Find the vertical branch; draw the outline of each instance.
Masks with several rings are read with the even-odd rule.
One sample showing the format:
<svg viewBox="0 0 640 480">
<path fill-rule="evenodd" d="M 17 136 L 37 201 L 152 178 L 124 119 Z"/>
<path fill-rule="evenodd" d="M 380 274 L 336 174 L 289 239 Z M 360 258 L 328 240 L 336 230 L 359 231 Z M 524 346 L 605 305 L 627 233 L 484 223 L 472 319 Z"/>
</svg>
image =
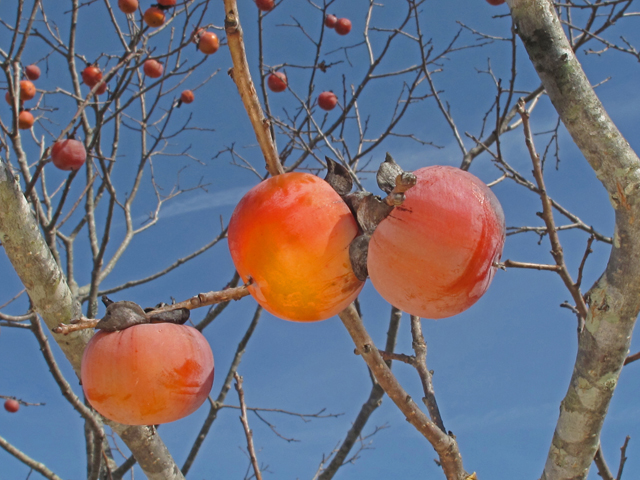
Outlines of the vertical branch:
<svg viewBox="0 0 640 480">
<path fill-rule="evenodd" d="M 272 139 L 270 129 L 270 122 L 265 118 L 250 74 L 244 46 L 242 29 L 240 24 L 236 0 L 224 0 L 225 12 L 225 27 L 229 49 L 232 57 L 233 67 L 229 72 L 237 87 L 255 133 L 266 162 L 267 169 L 272 177 L 285 172 L 279 160 L 275 145 Z"/>
<path fill-rule="evenodd" d="M 236 372 L 234 374 L 235 384 L 235 388 L 238 393 L 241 411 L 240 420 L 244 429 L 247 441 L 247 448 L 254 471 L 256 480 L 262 480 L 262 476 L 260 470 L 256 456 L 252 436 L 252 432 L 250 429 L 248 421 L 246 407 L 244 399 L 244 393 L 242 386 L 243 378 Z"/>
</svg>

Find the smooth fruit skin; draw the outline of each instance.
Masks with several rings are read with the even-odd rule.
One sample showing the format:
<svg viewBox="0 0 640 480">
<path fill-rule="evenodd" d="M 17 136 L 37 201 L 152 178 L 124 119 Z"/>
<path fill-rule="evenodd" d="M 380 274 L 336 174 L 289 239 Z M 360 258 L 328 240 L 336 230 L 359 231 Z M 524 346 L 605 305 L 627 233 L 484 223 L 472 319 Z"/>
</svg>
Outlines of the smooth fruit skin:
<svg viewBox="0 0 640 480">
<path fill-rule="evenodd" d="M 40 69 L 37 65 L 33 64 L 26 67 L 25 68 L 25 74 L 29 80 L 35 81 L 36 80 L 40 77 L 41 73 Z"/>
<path fill-rule="evenodd" d="M 53 164 L 58 168 L 62 170 L 76 170 L 82 167 L 86 160 L 87 155 L 84 144 L 81 141 L 73 139 L 66 139 L 55 142 L 51 151 L 51 156 Z"/>
<path fill-rule="evenodd" d="M 329 15 L 326 15 L 324 23 L 327 28 L 331 28 L 331 29 L 335 28 L 336 24 L 338 20 L 336 16 L 331 14 L 327 14 Z"/>
<path fill-rule="evenodd" d="M 165 14 L 162 10 L 157 7 L 149 7 L 145 12 L 143 16 L 144 21 L 148 26 L 153 28 L 158 27 L 164 24 L 165 20 Z"/>
<path fill-rule="evenodd" d="M 356 298 L 364 284 L 354 276 L 349 259 L 349 245 L 358 233 L 358 227 L 348 207 L 327 182 L 309 173 L 291 172 L 267 179 L 250 190 L 237 205 L 230 220 L 228 232 L 228 244 L 234 264 L 244 282 L 253 279 L 248 289 L 256 301 L 272 314 L 286 320 L 307 322 L 326 319 L 342 311 Z"/>
<path fill-rule="evenodd" d="M 270 74 L 267 81 L 268 87 L 271 91 L 278 93 L 283 91 L 287 89 L 288 84 L 286 75 L 282 72 L 275 72 Z"/>
<path fill-rule="evenodd" d="M 351 31 L 352 25 L 351 21 L 345 18 L 342 18 L 338 19 L 335 25 L 335 31 L 340 35 L 346 35 Z"/>
<path fill-rule="evenodd" d="M 144 62 L 143 66 L 143 70 L 146 75 L 151 78 L 158 78 L 162 76 L 164 68 L 161 63 L 154 59 L 149 59 Z"/>
<path fill-rule="evenodd" d="M 83 390 L 88 401 L 102 415 L 114 421 L 129 425 L 153 425 L 171 422 L 187 416 L 197 410 L 210 393 L 214 376 L 214 360 L 209 344 L 203 335 L 192 327 L 167 323 L 137 325 L 118 332 L 99 331 L 89 342 L 82 357 L 81 376 Z"/>
<path fill-rule="evenodd" d="M 20 100 L 30 100 L 34 98 L 36 94 L 36 90 L 35 86 L 31 81 L 27 80 L 21 80 L 20 83 Z"/>
<path fill-rule="evenodd" d="M 505 0 L 487 0 L 487 1 L 490 5 L 495 6 L 501 5 L 505 3 Z"/>
<path fill-rule="evenodd" d="M 273 0 L 256 0 L 256 4 L 259 10 L 264 11 L 272 11 L 275 6 L 275 1 Z"/>
<path fill-rule="evenodd" d="M 329 111 L 336 107 L 338 101 L 337 97 L 334 93 L 330 91 L 326 91 L 321 93 L 318 97 L 318 106 L 324 110 Z"/>
<path fill-rule="evenodd" d="M 139 5 L 138 0 L 118 0 L 118 6 L 121 11 L 126 14 L 130 14 L 136 12 L 138 8 Z"/>
<path fill-rule="evenodd" d="M 195 98 L 194 92 L 190 90 L 186 90 L 181 93 L 181 97 L 180 98 L 182 102 L 182 103 L 189 104 L 193 102 Z"/>
<path fill-rule="evenodd" d="M 19 129 L 24 130 L 30 129 L 34 125 L 35 120 L 32 114 L 28 111 L 24 110 L 24 111 L 20 112 L 18 119 L 18 125 Z"/>
<path fill-rule="evenodd" d="M 88 66 L 82 71 L 81 75 L 84 83 L 90 88 L 92 88 L 99 83 L 102 79 L 102 72 L 98 67 L 94 66 Z"/>
<path fill-rule="evenodd" d="M 208 32 L 204 31 L 206 32 L 201 33 L 198 43 L 198 49 L 203 53 L 207 55 L 217 52 L 219 46 L 219 42 L 218 38 L 216 34 L 212 32 Z"/>
<path fill-rule="evenodd" d="M 437 319 L 452 316 L 465 310 L 475 303 L 486 291 L 496 270 L 492 264 L 500 259 L 505 237 L 505 224 L 503 211 L 493 192 L 480 180 L 472 174 L 451 166 L 431 166 L 414 171 L 418 179 L 416 186 L 407 191 L 405 202 L 380 223 L 374 232 L 369 246 L 368 259 L 368 272 L 374 287 L 386 301 L 405 312 L 425 318 Z"/>
<path fill-rule="evenodd" d="M 8 399 L 4 402 L 4 406 L 5 410 L 11 413 L 14 413 L 18 411 L 20 407 L 20 405 L 18 401 L 14 399 Z"/>
<path fill-rule="evenodd" d="M 176 0 L 157 0 L 157 3 L 162 6 L 167 7 L 172 7 L 176 6 Z"/>
</svg>

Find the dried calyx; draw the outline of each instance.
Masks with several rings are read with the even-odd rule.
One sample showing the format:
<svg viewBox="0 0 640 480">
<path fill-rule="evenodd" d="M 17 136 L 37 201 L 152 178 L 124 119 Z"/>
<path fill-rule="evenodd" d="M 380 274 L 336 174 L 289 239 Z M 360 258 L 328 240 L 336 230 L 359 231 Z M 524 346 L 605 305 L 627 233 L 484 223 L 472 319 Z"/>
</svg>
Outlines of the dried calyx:
<svg viewBox="0 0 640 480">
<path fill-rule="evenodd" d="M 363 234 L 355 238 L 350 245 L 349 251 L 352 268 L 357 278 L 363 282 L 368 277 L 367 262 L 368 248 L 371 236 L 378 225 L 392 212 L 394 208 L 401 205 L 405 199 L 404 193 L 416 184 L 416 175 L 405 171 L 396 163 L 388 152 L 385 159 L 379 167 L 376 177 L 379 188 L 388 194 L 384 199 L 369 192 L 363 191 L 351 193 L 353 182 L 350 172 L 344 167 L 326 156 L 328 171 L 325 179 L 343 199 L 352 212 Z"/>
<path fill-rule="evenodd" d="M 183 324 L 189 319 L 190 311 L 185 308 L 162 312 L 155 315 L 152 313 L 157 309 L 166 305 L 162 303 L 155 307 L 142 309 L 136 302 L 124 301 L 114 302 L 104 295 L 101 299 L 107 308 L 106 314 L 97 324 L 95 328 L 110 332 L 122 330 L 135 325 L 149 323 L 168 323 Z"/>
</svg>

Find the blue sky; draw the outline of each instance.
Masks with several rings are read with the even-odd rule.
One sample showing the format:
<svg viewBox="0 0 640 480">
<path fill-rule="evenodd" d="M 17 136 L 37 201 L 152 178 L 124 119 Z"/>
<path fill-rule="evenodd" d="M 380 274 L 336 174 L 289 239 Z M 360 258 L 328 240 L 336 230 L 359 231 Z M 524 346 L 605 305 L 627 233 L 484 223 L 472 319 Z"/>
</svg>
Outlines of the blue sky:
<svg viewBox="0 0 640 480">
<path fill-rule="evenodd" d="M 538 478 L 543 468 L 558 413 L 572 371 L 576 348 L 576 318 L 558 305 L 570 297 L 558 277 L 550 273 L 512 269 L 498 272 L 487 294 L 469 310 L 451 319 L 422 321 L 435 390 L 445 426 L 457 436 L 466 469 L 485 479 Z M 240 367 L 249 406 L 312 413 L 322 410 L 343 415 L 307 422 L 280 414 L 265 414 L 281 434 L 301 441 L 287 443 L 254 416 L 249 417 L 260 462 L 269 466 L 265 479 L 312 479 L 320 460 L 341 441 L 372 387 L 364 361 L 353 354 L 353 345 L 338 317 L 312 324 L 295 324 L 263 314 Z M 263 161 L 234 86 L 226 73 L 232 62 L 224 45 L 184 86 L 191 89 L 216 69 L 220 72 L 196 93 L 196 102 L 176 111 L 176 126 L 192 115 L 191 125 L 216 131 L 189 131 L 172 141 L 168 153 L 186 149 L 203 164 L 167 155 L 156 160 L 158 179 L 169 191 L 179 169 L 182 187 L 194 186 L 202 178 L 208 187 L 179 196 L 164 207 L 159 224 L 140 235 L 102 286 L 107 288 L 151 274 L 203 245 L 220 232 L 220 216 L 226 223 L 236 203 L 257 181 L 255 174 L 231 164 L 229 155 L 214 156 L 232 144 L 262 173 Z M 0 395 L 14 395 L 30 402 L 47 402 L 43 407 L 24 407 L 16 414 L 0 413 L 0 435 L 67 480 L 85 476 L 83 432 L 79 415 L 62 399 L 33 338 L 18 329 L 2 328 L 0 338 Z M 406 421 L 386 396 L 363 433 L 382 427 L 354 464 L 344 466 L 336 479 L 444 478 L 435 464 L 433 449 Z M 449 106 L 461 132 L 479 133 L 483 115 L 493 101 L 495 89 L 489 76 L 476 71 L 486 69 L 489 57 L 496 76 L 508 80 L 510 47 L 505 41 L 452 53 L 434 78 Z M 613 232 L 612 210 L 605 191 L 562 127 L 559 145 L 562 161 L 556 171 L 551 158 L 546 170 L 547 187 L 553 198 L 608 236 Z M 111 296 L 115 300 L 133 300 L 146 307 L 173 297 L 180 301 L 200 292 L 221 289 L 234 273 L 225 240 L 209 251 L 157 281 Z M 372 165 L 380 162 L 388 150 L 406 170 L 434 164 L 460 165 L 461 156 L 448 127 L 431 99 L 413 108 L 399 129 L 445 148 L 437 149 L 399 138 L 389 139 L 372 154 Z M 633 147 L 638 149 L 637 62 L 615 51 L 598 57 L 579 55 L 593 84 L 612 77 L 596 91 Z M 640 477 L 639 362 L 624 368 L 602 434 L 603 451 L 614 470 L 625 435 L 631 436 L 623 480 Z M 492 17 L 509 11 L 506 6 L 492 7 L 482 0 L 430 1 L 423 3 L 425 36 L 433 39 L 436 50 L 445 47 L 460 27 L 456 20 L 487 34 L 509 37 L 510 19 Z M 222 410 L 187 478 L 210 480 L 244 478 L 248 464 L 243 433 L 236 410 Z M 309 63 L 309 44 L 291 24 L 293 16 L 315 33 L 319 27 L 319 13 L 306 2 L 286 0 L 265 19 L 266 64 Z M 250 297 L 232 304 L 205 332 L 215 355 L 216 373 L 212 395 L 217 396 L 236 347 L 251 320 L 256 304 Z M 538 197 L 507 180 L 493 187 L 504 208 L 507 226 L 540 225 Z M 90 60 L 103 52 L 118 54 L 120 49 L 100 26 L 105 11 L 99 2 L 81 12 L 81 51 Z M 366 0 L 336 1 L 329 11 L 352 19 L 353 31 L 345 38 L 326 32 L 326 62 L 345 59 L 336 48 L 361 42 Z M 208 410 L 205 406 L 191 416 L 160 428 L 160 434 L 181 466 Z M 399 84 L 380 80 L 363 95 L 361 109 L 371 117 L 371 130 L 380 129 L 395 101 Z M 365 324 L 378 346 L 384 345 L 390 309 L 368 282 L 361 296 Z M 507 237 L 503 258 L 551 264 L 548 243 L 531 233 Z M 341 74 L 356 86 L 366 65 L 362 46 L 349 51 L 353 66 L 345 62 L 316 78 L 316 91 L 342 88 Z M 26 49 L 23 60 L 48 65 L 36 87 L 53 91 L 65 74 L 59 56 L 43 61 L 46 50 L 36 39 Z M 501 139 L 505 160 L 530 178 L 531 167 L 520 128 Z M 250 0 L 238 1 L 252 73 L 257 78 L 256 8 Z M 115 177 L 126 192 L 141 148 L 131 135 L 120 149 Z M 561 236 L 569 267 L 575 278 L 588 236 L 570 230 Z M 609 246 L 596 243 L 585 269 L 583 287 L 591 286 L 605 267 Z M 4 254 L 0 252 L 0 305 L 22 288 Z M 373 25 L 394 26 L 405 11 L 404 2 L 392 0 L 374 14 Z M 35 126 L 36 136 L 56 135 L 70 106 L 53 93 L 46 100 L 59 108 L 55 122 Z M 548 100 L 542 99 L 531 120 L 535 132 L 548 131 L 557 122 Z M 27 478 L 28 469 L 0 450 L 0 480 Z M 406 365 L 394 364 L 393 370 L 413 398 L 422 398 L 419 377 Z M 518 53 L 519 89 L 532 89 L 540 83 L 519 44 Z M 289 92 L 269 96 L 274 115 L 282 118 L 297 105 Z M 470 171 L 489 183 L 500 176 L 485 154 L 475 161 Z M 409 320 L 403 317 L 396 351 L 411 354 Z M 140 222 L 154 205 L 147 183 L 134 213 Z M 309 71 L 286 68 L 292 88 L 302 91 Z M 204 22 L 223 25 L 221 1 L 212 2 Z M 416 63 L 399 47 L 384 69 Z M 639 36 L 630 19 L 612 39 L 622 34 L 632 42 Z M 79 395 L 82 391 L 61 355 L 60 364 Z M 0 19 L 14 18 L 10 1 L 0 4 Z M 64 30 L 69 22 L 63 7 L 53 17 Z M 50 184 L 67 178 L 57 172 L 46 170 Z M 33 159 L 38 150 L 26 134 L 25 147 Z M 24 300 L 6 308 L 5 313 L 22 313 Z M 378 192 L 369 174 L 363 183 L 370 191 Z M 477 40 L 463 32 L 461 43 L 470 45 Z M 549 135 L 535 137 L 541 152 Z M 9 37 L 1 29 L 0 47 L 5 48 Z M 186 53 L 190 62 L 200 59 L 190 47 Z M 2 104 L 0 116 L 8 122 L 9 108 Z M 114 239 L 122 234 L 122 223 L 115 222 Z M 237 397 L 232 389 L 226 403 L 237 405 Z M 77 254 L 80 258 L 87 248 L 81 239 Z M 161 49 L 164 35 L 150 42 Z M 633 339 L 632 354 L 640 349 L 640 341 Z M 80 274 L 79 283 L 88 281 L 88 271 Z M 199 320 L 206 312 L 194 311 L 193 320 Z M 593 467 L 588 479 L 599 478 Z M 345 136 L 353 143 L 353 130 Z"/>
</svg>

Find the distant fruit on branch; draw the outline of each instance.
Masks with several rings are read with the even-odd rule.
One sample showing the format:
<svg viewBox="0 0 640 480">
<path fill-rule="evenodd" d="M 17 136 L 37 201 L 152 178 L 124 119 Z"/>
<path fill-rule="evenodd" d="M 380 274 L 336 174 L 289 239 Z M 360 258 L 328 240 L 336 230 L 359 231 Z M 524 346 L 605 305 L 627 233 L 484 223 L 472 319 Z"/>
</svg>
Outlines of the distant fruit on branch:
<svg viewBox="0 0 640 480">
<path fill-rule="evenodd" d="M 277 93 L 286 90 L 288 83 L 286 75 L 282 72 L 275 72 L 270 74 L 267 82 L 268 88 L 272 91 Z"/>
<path fill-rule="evenodd" d="M 255 0 L 255 2 L 259 10 L 264 11 L 272 11 L 275 6 L 275 1 L 273 0 Z"/>
<path fill-rule="evenodd" d="M 327 14 L 329 15 L 326 15 L 324 23 L 327 28 L 331 28 L 331 29 L 335 28 L 336 24 L 338 20 L 336 16 L 331 14 Z"/>
<path fill-rule="evenodd" d="M 27 80 L 21 80 L 20 83 L 20 98 L 22 101 L 29 100 L 33 99 L 36 94 L 36 90 L 35 86 L 31 81 Z"/>
<path fill-rule="evenodd" d="M 33 64 L 26 67 L 25 68 L 25 74 L 29 80 L 35 81 L 36 80 L 40 77 L 41 73 L 40 69 L 37 65 Z"/>
<path fill-rule="evenodd" d="M 20 407 L 20 405 L 18 401 L 14 399 L 8 399 L 4 402 L 4 406 L 5 410 L 11 413 L 14 413 L 18 411 Z"/>
<path fill-rule="evenodd" d="M 157 0 L 157 2 L 160 6 L 167 7 L 172 7 L 176 6 L 177 1 L 175 0 Z"/>
<path fill-rule="evenodd" d="M 209 55 L 215 53 L 219 48 L 219 40 L 217 36 L 214 32 L 204 31 L 199 34 L 198 48 L 203 54 Z"/>
<path fill-rule="evenodd" d="M 130 14 L 135 12 L 136 11 L 137 11 L 139 5 L 138 0 L 118 0 L 118 6 L 121 11 L 126 14 Z"/>
<path fill-rule="evenodd" d="M 338 101 L 337 97 L 332 91 L 326 91 L 321 93 L 318 97 L 318 105 L 324 110 L 330 111 L 336 106 Z"/>
<path fill-rule="evenodd" d="M 89 342 L 82 357 L 81 372 L 82 387 L 88 402 L 103 416 L 119 423 L 130 425 L 153 425 L 171 422 L 187 416 L 199 408 L 209 395 L 214 377 L 214 359 L 208 343 L 202 334 L 193 327 L 168 323 L 139 324 L 116 332 L 99 331 Z"/>
<path fill-rule="evenodd" d="M 189 90 L 184 90 L 181 94 L 180 101 L 181 99 L 182 103 L 189 104 L 193 102 L 195 98 L 193 91 Z"/>
<path fill-rule="evenodd" d="M 82 71 L 81 75 L 84 83 L 90 88 L 92 88 L 99 83 L 102 79 L 102 71 L 96 66 L 92 65 L 87 67 Z"/>
<path fill-rule="evenodd" d="M 158 27 L 164 24 L 165 20 L 165 14 L 163 10 L 159 8 L 154 6 L 147 9 L 143 16 L 144 21 L 148 26 L 153 28 Z"/>
<path fill-rule="evenodd" d="M 18 119 L 18 125 L 19 129 L 26 130 L 31 128 L 34 124 L 35 120 L 32 114 L 28 110 L 24 110 L 20 112 Z"/>
<path fill-rule="evenodd" d="M 228 238 L 229 249 L 236 269 L 245 282 L 251 281 L 249 292 L 266 310 L 283 319 L 297 321 L 313 321 L 326 319 L 342 311 L 356 298 L 364 283 L 355 277 L 349 259 L 349 245 L 358 233 L 358 227 L 348 207 L 330 185 L 322 179 L 308 173 L 292 172 L 270 178 L 257 185 L 246 194 L 236 207 L 229 223 Z"/>
<path fill-rule="evenodd" d="M 77 170 L 85 163 L 87 155 L 85 147 L 81 141 L 74 139 L 66 139 L 55 142 L 51 151 L 51 158 L 54 165 L 61 170 Z"/>
<path fill-rule="evenodd" d="M 159 78 L 162 76 L 164 69 L 163 65 L 155 59 L 149 59 L 144 62 L 143 66 L 143 70 L 146 75 L 151 78 Z"/>
<path fill-rule="evenodd" d="M 349 19 L 345 18 L 341 18 L 339 19 L 338 19 L 334 27 L 336 32 L 340 35 L 346 35 L 351 31 L 352 25 L 351 21 Z"/>
<path fill-rule="evenodd" d="M 373 285 L 384 299 L 405 312 L 425 318 L 437 319 L 452 316 L 465 310 L 475 303 L 487 290 L 496 270 L 494 263 L 500 259 L 505 238 L 505 222 L 501 205 L 493 193 L 480 179 L 465 171 L 449 166 L 433 166 L 416 170 L 417 184 L 406 192 L 406 200 L 378 225 L 371 238 L 368 253 L 368 272 Z"/>
</svg>

